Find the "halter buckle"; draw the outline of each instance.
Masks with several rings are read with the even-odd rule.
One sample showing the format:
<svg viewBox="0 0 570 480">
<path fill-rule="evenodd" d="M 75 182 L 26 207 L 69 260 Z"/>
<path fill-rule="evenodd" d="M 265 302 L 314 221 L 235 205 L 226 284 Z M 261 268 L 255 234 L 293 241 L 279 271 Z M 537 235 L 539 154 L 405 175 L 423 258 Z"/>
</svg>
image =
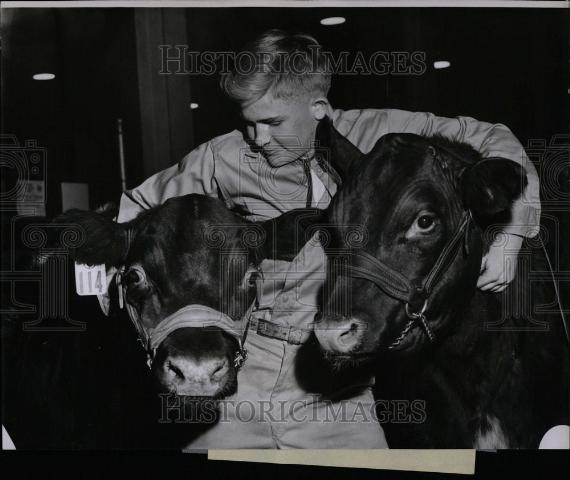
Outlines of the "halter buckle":
<svg viewBox="0 0 570 480">
<path fill-rule="evenodd" d="M 422 307 L 419 312 L 410 312 L 410 308 L 409 303 L 405 303 L 405 311 L 409 319 L 415 319 L 419 318 L 424 315 L 425 312 L 427 308 L 428 303 L 428 299 L 425 299 Z"/>
<path fill-rule="evenodd" d="M 427 308 L 428 301 L 426 299 L 420 311 L 418 312 L 410 312 L 409 302 L 405 304 L 405 310 L 408 317 L 412 320 L 419 320 L 421 326 L 429 338 L 430 342 L 435 342 L 435 334 L 431 330 L 427 322 L 426 316 L 424 314 Z"/>
<path fill-rule="evenodd" d="M 246 349 L 242 347 L 240 347 L 240 348 L 236 353 L 234 359 L 234 366 L 236 369 L 240 369 L 243 365 L 248 357 L 248 353 Z"/>
</svg>

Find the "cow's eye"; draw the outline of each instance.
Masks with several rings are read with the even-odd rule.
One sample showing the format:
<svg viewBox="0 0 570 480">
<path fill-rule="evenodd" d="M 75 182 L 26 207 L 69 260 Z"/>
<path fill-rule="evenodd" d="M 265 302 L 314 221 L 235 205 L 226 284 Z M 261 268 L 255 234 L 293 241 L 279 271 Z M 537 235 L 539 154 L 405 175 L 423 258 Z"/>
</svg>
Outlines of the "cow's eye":
<svg viewBox="0 0 570 480">
<path fill-rule="evenodd" d="M 421 211 L 416 217 L 414 221 L 408 230 L 405 235 L 408 239 L 423 235 L 429 234 L 433 232 L 437 225 L 437 218 L 435 214 L 429 211 Z"/>
<path fill-rule="evenodd" d="M 418 218 L 417 223 L 418 227 L 422 230 L 426 230 L 431 228 L 434 224 L 434 219 L 432 216 L 428 215 L 423 215 Z"/>
</svg>

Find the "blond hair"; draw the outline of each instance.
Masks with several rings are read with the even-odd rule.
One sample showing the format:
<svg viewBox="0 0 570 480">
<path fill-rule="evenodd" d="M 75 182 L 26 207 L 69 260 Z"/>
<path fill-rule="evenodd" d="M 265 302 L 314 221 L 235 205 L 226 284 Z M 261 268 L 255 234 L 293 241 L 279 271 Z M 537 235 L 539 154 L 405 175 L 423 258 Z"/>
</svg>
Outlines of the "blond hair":
<svg viewBox="0 0 570 480">
<path fill-rule="evenodd" d="M 327 57 L 321 51 L 322 47 L 314 37 L 300 33 L 290 33 L 276 29 L 266 32 L 252 42 L 241 52 L 237 54 L 232 71 L 222 74 L 220 85 L 225 94 L 231 99 L 241 104 L 248 104 L 254 102 L 270 91 L 275 98 L 287 98 L 308 94 L 327 95 L 331 85 L 331 74 Z"/>
</svg>

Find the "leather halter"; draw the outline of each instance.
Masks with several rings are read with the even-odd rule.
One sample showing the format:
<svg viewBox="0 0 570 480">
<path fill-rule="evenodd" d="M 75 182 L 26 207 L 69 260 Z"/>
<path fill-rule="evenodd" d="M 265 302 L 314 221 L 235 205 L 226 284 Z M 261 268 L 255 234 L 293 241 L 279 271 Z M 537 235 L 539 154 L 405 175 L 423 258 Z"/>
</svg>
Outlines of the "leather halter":
<svg viewBox="0 0 570 480">
<path fill-rule="evenodd" d="M 124 267 L 117 273 L 116 281 L 119 292 L 119 305 L 121 309 L 126 308 L 128 315 L 138 334 L 138 338 L 147 354 L 147 366 L 151 368 L 158 348 L 167 336 L 177 329 L 191 327 L 205 328 L 210 327 L 217 327 L 237 339 L 238 347 L 233 360 L 235 368 L 240 369 L 247 358 L 247 351 L 244 347 L 245 336 L 243 339 L 240 329 L 236 328 L 236 323 L 226 314 L 203 305 L 193 304 L 185 306 L 163 319 L 153 328 L 145 327 L 136 309 L 126 301 L 126 287 L 122 281 Z M 246 315 L 250 316 L 251 306 Z"/>
<path fill-rule="evenodd" d="M 452 237 L 446 244 L 431 269 L 421 282 L 412 282 L 406 276 L 370 254 L 362 250 L 351 250 L 347 267 L 348 276 L 367 280 L 373 283 L 381 290 L 389 296 L 398 300 L 404 304 L 406 315 L 410 320 L 397 338 L 388 348 L 391 350 L 397 347 L 410 331 L 414 325 L 418 321 L 431 342 L 435 341 L 435 335 L 428 324 L 425 313 L 429 305 L 429 300 L 434 288 L 455 259 L 462 242 L 467 252 L 468 236 L 472 219 L 470 210 L 464 210 L 460 223 Z M 434 147 L 430 146 L 428 150 L 444 171 L 447 171 L 447 163 L 438 157 Z"/>
</svg>

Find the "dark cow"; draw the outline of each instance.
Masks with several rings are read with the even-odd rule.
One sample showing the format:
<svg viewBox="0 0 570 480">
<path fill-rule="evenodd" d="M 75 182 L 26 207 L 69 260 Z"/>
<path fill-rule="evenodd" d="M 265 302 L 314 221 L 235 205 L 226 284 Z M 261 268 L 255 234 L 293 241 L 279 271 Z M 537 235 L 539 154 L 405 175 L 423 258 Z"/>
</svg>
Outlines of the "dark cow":
<svg viewBox="0 0 570 480">
<path fill-rule="evenodd" d="M 171 448 L 178 450 L 216 419 L 211 409 L 201 416 L 195 411 L 180 410 L 176 405 L 182 398 L 190 400 L 191 410 L 205 403 L 211 408 L 216 405 L 202 396 L 216 399 L 232 392 L 236 381 L 235 353 L 239 351 L 239 320 L 255 297 L 256 265 L 279 250 L 279 258 L 291 260 L 295 255 L 283 237 L 274 235 L 282 218 L 287 224 L 289 215 L 255 225 L 230 212 L 220 200 L 194 195 L 171 200 L 126 224 L 112 222 L 117 211 L 94 212 L 70 211 L 54 220 L 43 217 L 2 216 L 2 272 L 15 272 L 2 277 L 2 335 L 4 404 L 3 421 L 18 449 Z M 226 322 L 223 327 L 162 329 L 163 340 L 157 348 L 152 366 L 154 382 L 144 363 L 145 351 L 133 340 L 136 334 L 129 322 L 127 313 L 119 308 L 119 291 L 114 282 L 109 285 L 110 305 L 108 316 L 103 314 L 96 299 L 75 294 L 73 262 L 71 256 L 82 262 L 126 267 L 122 274 L 127 303 L 139 314 L 145 326 L 152 327 L 171 313 L 190 304 L 200 305 L 194 312 L 221 312 L 215 319 L 236 320 L 236 329 Z M 160 390 L 191 395 L 177 398 L 169 395 L 156 396 L 156 382 Z M 208 325 L 207 318 L 197 317 L 192 325 Z M 170 411 L 165 411 L 165 400 L 174 402 Z M 183 326 L 176 322 L 169 327 Z"/>
<path fill-rule="evenodd" d="M 120 268 L 120 286 L 124 291 L 124 301 L 134 318 L 141 339 L 149 351 L 152 372 L 160 390 L 189 397 L 223 398 L 236 390 L 237 371 L 246 353 L 241 348 L 241 320 L 255 299 L 258 272 L 257 267 L 263 258 L 272 257 L 279 247 L 273 242 L 277 219 L 255 225 L 229 209 L 220 200 L 200 195 L 187 195 L 167 200 L 163 205 L 144 212 L 129 223 L 117 223 L 103 214 L 83 211 L 68 211 L 56 220 L 60 223 L 79 226 L 86 241 L 69 252 L 75 260 L 88 265 L 99 264 Z M 280 258 L 287 259 L 293 255 L 284 251 Z"/>
<path fill-rule="evenodd" d="M 321 239 L 328 257 L 327 279 L 323 292 L 323 310 L 315 329 L 316 336 L 329 361 L 338 369 L 373 363 L 377 374 L 377 397 L 386 401 L 401 400 L 420 402 L 425 414 L 385 424 L 390 447 L 425 448 L 536 448 L 542 435 L 555 424 L 568 424 L 568 355 L 560 315 L 524 309 L 520 299 L 508 314 L 509 303 L 517 292 L 526 300 L 530 294 L 534 303 L 556 307 L 555 296 L 547 297 L 546 281 L 532 283 L 532 295 L 524 268 L 504 294 L 483 293 L 476 288 L 482 256 L 488 247 L 491 227 L 508 221 L 512 204 L 526 185 L 526 175 L 517 163 L 499 158 L 483 160 L 470 146 L 438 137 L 426 138 L 411 134 L 390 134 L 381 138 L 369 154 L 363 155 L 324 122 L 335 166 L 346 180 L 328 209 Z M 547 272 L 545 266 L 534 246 L 532 269 Z"/>
</svg>

